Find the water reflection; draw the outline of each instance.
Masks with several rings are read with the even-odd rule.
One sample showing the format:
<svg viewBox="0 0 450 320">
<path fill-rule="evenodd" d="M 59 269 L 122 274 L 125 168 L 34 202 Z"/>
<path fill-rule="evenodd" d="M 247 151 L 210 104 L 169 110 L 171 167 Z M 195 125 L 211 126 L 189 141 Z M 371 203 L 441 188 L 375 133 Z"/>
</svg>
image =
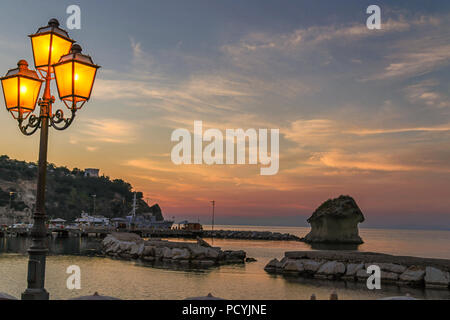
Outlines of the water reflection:
<svg viewBox="0 0 450 320">
<path fill-rule="evenodd" d="M 223 239 L 215 239 L 213 244 L 225 250 L 246 250 L 247 256 L 256 258 L 257 262 L 234 265 L 228 265 L 206 269 L 198 269 L 170 263 L 154 263 L 142 261 L 128 261 L 90 256 L 85 253 L 95 252 L 101 239 L 89 238 L 48 238 L 50 253 L 47 262 L 46 285 L 52 299 L 63 299 L 92 294 L 97 291 L 102 294 L 127 299 L 182 299 L 192 296 L 206 295 L 210 292 L 217 296 L 229 299 L 309 299 L 313 293 L 320 299 L 328 299 L 331 292 L 336 290 L 340 299 L 374 299 L 390 296 L 403 295 L 408 293 L 417 298 L 450 299 L 450 290 L 426 290 L 384 285 L 381 290 L 368 290 L 363 283 L 287 277 L 267 274 L 263 267 L 273 258 L 282 258 L 285 251 L 311 250 L 310 246 L 302 242 L 288 241 L 254 241 Z M 448 233 L 432 233 L 433 241 L 423 244 L 424 233 L 410 233 L 410 236 L 396 237 L 400 233 L 389 231 L 368 233 L 364 236 L 366 251 L 391 252 L 386 244 L 393 248 L 400 254 L 418 255 L 426 250 L 429 256 L 448 256 Z M 31 243 L 31 239 L 23 238 L 0 238 L 0 275 L 8 275 L 0 278 L 0 289 L 18 298 L 26 286 L 27 264 L 27 250 Z M 74 264 L 80 266 L 82 273 L 82 287 L 80 291 L 68 290 L 66 285 L 67 277 L 66 268 Z M 445 246 L 447 251 L 440 250 Z"/>
<path fill-rule="evenodd" d="M 152 262 L 140 260 L 134 260 L 136 266 L 146 267 L 151 268 L 168 270 L 179 271 L 189 272 L 202 273 L 206 274 L 211 272 L 215 267 L 206 268 L 202 267 L 198 267 L 191 265 L 168 261 L 154 261 Z"/>
<path fill-rule="evenodd" d="M 318 243 L 314 244 L 309 244 L 312 249 L 317 250 L 337 250 L 354 251 L 359 249 L 360 244 L 341 244 L 323 243 Z"/>
<path fill-rule="evenodd" d="M 59 237 L 46 237 L 46 243 L 49 249 L 49 255 L 76 255 L 80 254 L 87 255 L 97 253 L 99 248 L 101 239 L 93 238 L 65 237 L 67 238 Z M 27 254 L 27 251 L 32 242 L 31 238 L 25 237 L 4 237 L 0 239 L 0 253 L 12 253 Z"/>
<path fill-rule="evenodd" d="M 367 293 L 368 290 L 365 282 L 345 281 L 336 281 L 321 279 L 297 277 L 293 276 L 288 276 L 284 276 L 285 281 L 308 286 L 312 288 L 317 287 L 332 287 L 339 292 L 345 292 L 347 289 L 354 293 L 354 295 Z M 400 296 L 411 295 L 409 296 L 425 299 L 450 299 L 450 292 L 446 290 L 438 289 L 398 286 L 394 284 L 383 284 L 382 288 L 385 295 L 390 296 Z"/>
</svg>

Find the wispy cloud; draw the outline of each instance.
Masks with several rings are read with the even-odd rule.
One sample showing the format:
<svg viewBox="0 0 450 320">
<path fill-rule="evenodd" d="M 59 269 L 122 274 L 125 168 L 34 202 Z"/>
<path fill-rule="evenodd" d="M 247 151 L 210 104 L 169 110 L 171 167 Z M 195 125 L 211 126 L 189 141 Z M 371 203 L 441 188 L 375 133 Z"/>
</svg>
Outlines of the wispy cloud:
<svg viewBox="0 0 450 320">
<path fill-rule="evenodd" d="M 412 85 L 408 86 L 404 89 L 407 99 L 413 103 L 425 104 L 426 106 L 438 108 L 443 108 L 450 107 L 450 98 L 446 92 L 442 93 L 438 91 L 439 83 L 437 80 L 428 79 Z"/>
<path fill-rule="evenodd" d="M 91 141 L 96 141 L 110 143 L 129 143 L 133 142 L 136 138 L 136 124 L 122 120 L 114 119 L 104 119 L 100 120 L 96 119 L 91 119 L 83 122 L 84 125 L 81 131 L 82 134 L 89 137 Z"/>
<path fill-rule="evenodd" d="M 440 40 L 437 45 L 434 41 L 428 43 L 422 40 L 420 45 L 414 47 L 412 46 L 405 47 L 406 50 L 389 56 L 388 59 L 392 61 L 385 68 L 383 72 L 367 78 L 364 80 L 379 80 L 392 78 L 423 75 L 439 68 L 450 64 L 450 44 L 441 44 Z"/>
</svg>

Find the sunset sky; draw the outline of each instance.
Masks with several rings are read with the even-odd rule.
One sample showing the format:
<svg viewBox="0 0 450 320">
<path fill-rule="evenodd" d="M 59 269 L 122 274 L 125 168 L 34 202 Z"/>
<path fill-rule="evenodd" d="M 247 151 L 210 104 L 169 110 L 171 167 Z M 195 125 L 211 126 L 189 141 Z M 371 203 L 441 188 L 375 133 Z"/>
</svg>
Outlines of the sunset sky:
<svg viewBox="0 0 450 320">
<path fill-rule="evenodd" d="M 291 225 L 306 225 L 306 218 L 326 199 L 344 194 L 353 195 L 366 217 L 363 227 L 397 227 L 450 228 L 450 1 L 268 1 L 262 0 L 144 1 L 19 1 L 2 0 L 0 6 L 0 72 L 2 76 L 22 58 L 33 64 L 29 36 L 55 16 L 66 30 L 67 5 L 78 4 L 81 8 L 81 29 L 67 31 L 101 67 L 91 100 L 79 113 L 73 126 L 64 132 L 50 131 L 49 162 L 79 168 L 100 168 L 103 174 L 128 181 L 152 201 L 160 204 L 166 217 L 199 219 L 203 223 L 210 223 L 210 200 L 217 200 L 216 223 Z M 170 141 L 172 131 L 178 128 L 193 130 L 193 120 L 201 120 L 205 129 L 280 128 L 280 169 L 277 175 L 261 177 L 258 165 L 173 165 L 169 154 L 176 143 Z M 15 122 L 3 106 L 0 115 L 0 153 L 21 160 L 36 161 L 39 136 L 25 137 L 20 133 Z M 366 26 L 366 7 L 376 3 L 381 7 L 382 30 L 369 30 Z"/>
</svg>

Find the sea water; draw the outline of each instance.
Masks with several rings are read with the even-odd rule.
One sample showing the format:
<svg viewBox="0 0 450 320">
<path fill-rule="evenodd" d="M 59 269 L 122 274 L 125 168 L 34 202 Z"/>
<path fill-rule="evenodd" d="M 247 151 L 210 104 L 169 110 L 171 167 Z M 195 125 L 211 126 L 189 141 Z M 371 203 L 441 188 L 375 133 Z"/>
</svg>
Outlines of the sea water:
<svg viewBox="0 0 450 320">
<path fill-rule="evenodd" d="M 98 246 L 100 240 L 93 238 L 53 238 L 49 241 L 50 253 L 47 259 L 46 288 L 50 293 L 51 299 L 64 299 L 96 293 L 125 299 L 184 299 L 189 297 L 204 296 L 209 293 L 227 299 L 309 299 L 313 293 L 319 299 L 328 299 L 333 290 L 338 293 L 339 299 L 375 299 L 383 297 L 409 294 L 420 299 L 450 299 L 450 290 L 429 290 L 383 285 L 381 290 L 368 290 L 364 283 L 358 283 L 286 277 L 266 273 L 263 268 L 273 258 L 282 258 L 285 251 L 329 249 L 337 249 L 371 251 L 391 254 L 450 259 L 450 231 L 371 229 L 361 229 L 360 234 L 365 243 L 356 247 L 313 247 L 301 242 L 216 239 L 205 239 L 211 243 L 224 249 L 245 250 L 248 257 L 257 258 L 256 262 L 247 263 L 243 265 L 227 265 L 203 270 L 174 267 L 167 265 L 155 267 L 147 263 L 135 261 L 125 261 L 86 255 Z M 0 238 L 0 291 L 19 297 L 26 287 L 26 279 L 28 258 L 26 251 L 31 242 L 29 238 Z M 213 229 L 269 231 L 287 233 L 303 236 L 308 232 L 308 228 L 293 227 L 217 226 Z M 81 272 L 81 289 L 68 289 L 66 283 L 70 274 L 65 272 L 70 265 L 79 265 Z"/>
</svg>

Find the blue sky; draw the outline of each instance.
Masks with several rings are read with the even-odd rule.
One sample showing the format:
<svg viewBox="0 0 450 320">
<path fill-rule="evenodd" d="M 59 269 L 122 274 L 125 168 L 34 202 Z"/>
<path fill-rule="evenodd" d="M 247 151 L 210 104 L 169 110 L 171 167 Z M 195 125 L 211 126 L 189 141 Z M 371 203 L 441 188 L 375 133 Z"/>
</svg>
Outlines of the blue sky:
<svg viewBox="0 0 450 320">
<path fill-rule="evenodd" d="M 219 222 L 234 223 L 253 221 L 276 224 L 301 224 L 323 200 L 342 194 L 352 194 L 365 212 L 368 226 L 450 227 L 450 84 L 450 3 L 446 1 L 98 1 L 4 1 L 0 4 L 0 70 L 6 73 L 21 57 L 31 62 L 31 47 L 26 35 L 31 34 L 53 17 L 58 18 L 64 28 L 67 5 L 78 4 L 81 8 L 82 29 L 69 32 L 101 67 L 91 102 L 84 107 L 73 127 L 63 133 L 51 135 L 50 161 L 71 167 L 100 167 L 106 175 L 126 178 L 150 198 L 160 203 L 170 217 L 209 217 L 208 200 L 215 198 L 218 204 Z M 202 120 L 205 126 L 215 128 L 280 128 L 280 173 L 272 177 L 259 177 L 259 169 L 248 166 L 174 166 L 168 155 L 171 149 L 170 134 L 177 127 L 192 129 L 194 120 Z M 9 133 L 0 140 L 2 152 L 14 158 L 36 160 L 37 137 L 21 137 L 5 110 L 0 118 L 1 131 Z M 369 30 L 365 27 L 367 6 L 372 4 L 381 6 L 382 30 Z"/>
</svg>

